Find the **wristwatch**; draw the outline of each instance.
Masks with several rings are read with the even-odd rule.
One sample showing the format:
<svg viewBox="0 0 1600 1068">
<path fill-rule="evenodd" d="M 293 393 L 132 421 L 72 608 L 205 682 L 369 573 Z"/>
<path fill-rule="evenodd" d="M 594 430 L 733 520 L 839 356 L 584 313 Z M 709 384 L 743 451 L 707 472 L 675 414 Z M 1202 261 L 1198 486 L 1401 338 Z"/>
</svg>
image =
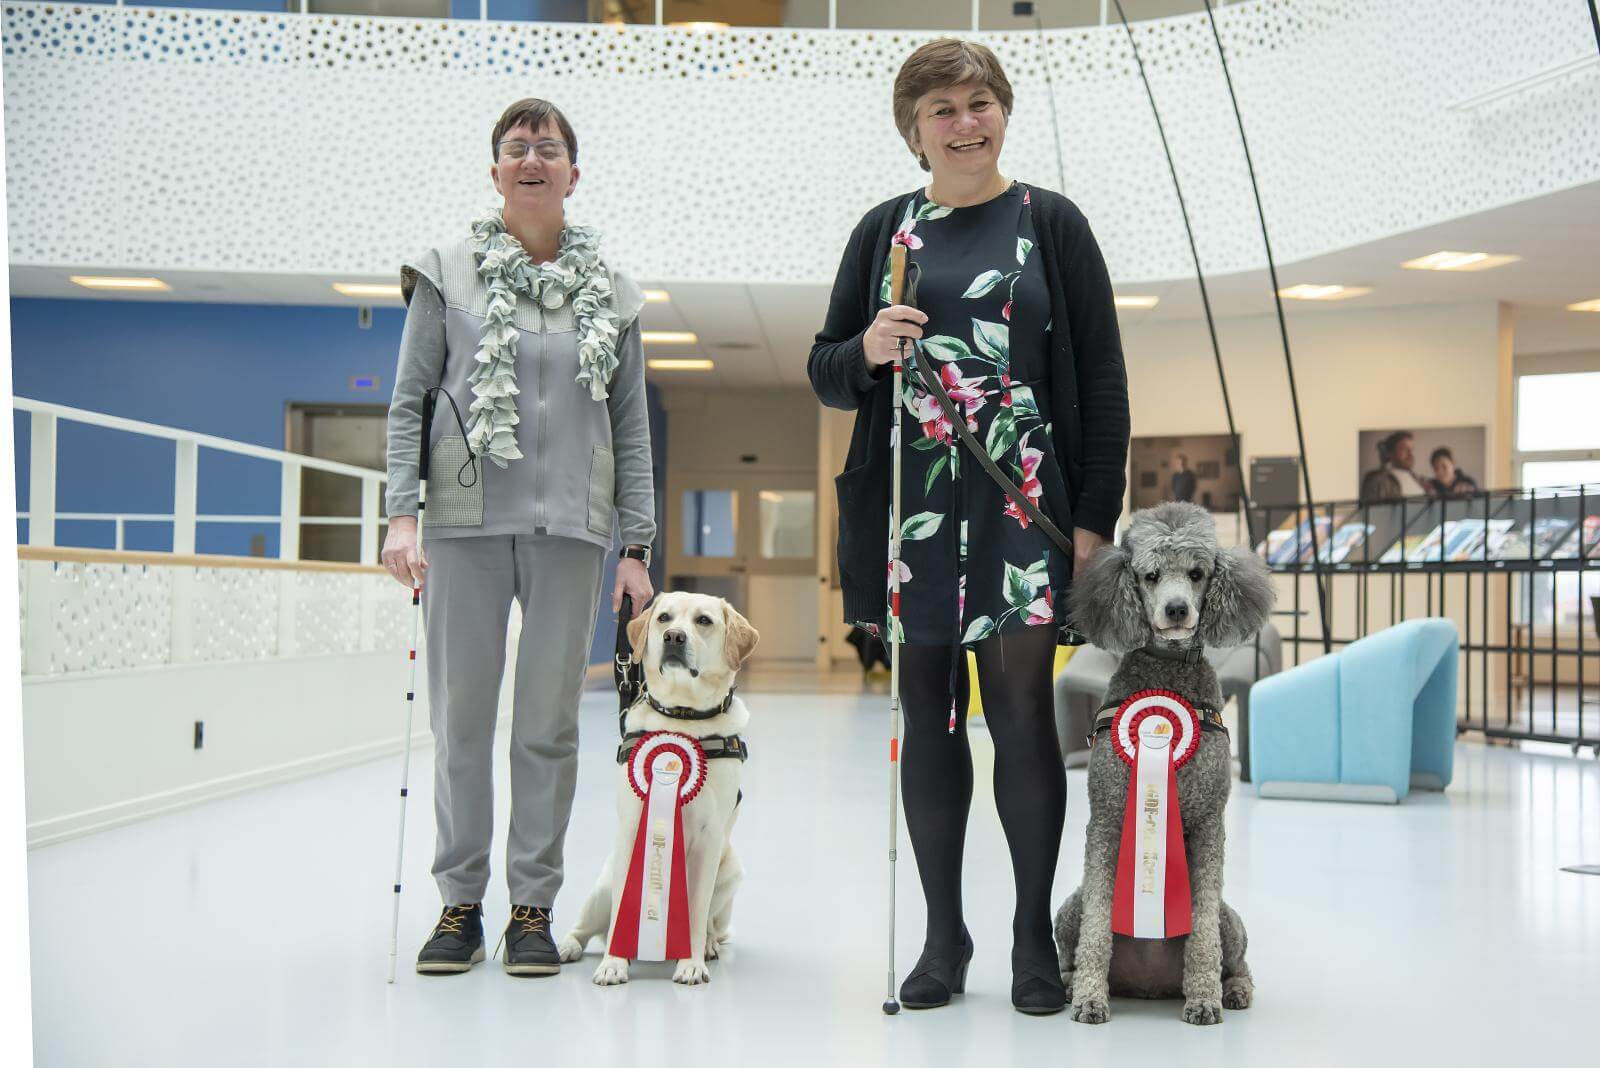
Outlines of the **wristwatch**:
<svg viewBox="0 0 1600 1068">
<path fill-rule="evenodd" d="M 651 564 L 651 547 L 646 545 L 626 545 L 620 552 L 620 558 L 639 560 L 647 569 Z"/>
</svg>

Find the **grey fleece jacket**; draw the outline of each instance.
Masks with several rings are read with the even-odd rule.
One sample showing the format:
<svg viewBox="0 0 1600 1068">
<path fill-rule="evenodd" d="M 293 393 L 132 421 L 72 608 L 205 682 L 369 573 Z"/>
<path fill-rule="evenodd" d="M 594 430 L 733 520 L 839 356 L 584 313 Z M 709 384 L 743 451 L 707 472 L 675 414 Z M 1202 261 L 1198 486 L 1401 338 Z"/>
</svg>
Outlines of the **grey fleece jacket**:
<svg viewBox="0 0 1600 1068">
<path fill-rule="evenodd" d="M 519 299 L 515 315 L 518 332 L 516 441 L 523 456 L 503 469 L 483 457 L 467 467 L 461 428 L 447 399 L 441 394 L 431 429 L 428 505 L 423 527 L 424 539 L 523 533 L 566 536 L 611 549 L 615 531 L 623 544 L 651 544 L 656 532 L 651 454 L 638 312 L 644 303 L 642 291 L 627 277 L 613 270 L 614 307 L 620 320 L 616 368 L 605 401 L 596 401 L 575 381 L 578 369 L 575 321 L 569 306 L 549 311 Z M 423 392 L 438 384 L 449 392 L 468 428 L 472 377 L 488 295 L 466 239 L 419 256 L 401 269 L 407 310 L 388 422 L 388 515 L 417 514 L 417 464 Z"/>
</svg>

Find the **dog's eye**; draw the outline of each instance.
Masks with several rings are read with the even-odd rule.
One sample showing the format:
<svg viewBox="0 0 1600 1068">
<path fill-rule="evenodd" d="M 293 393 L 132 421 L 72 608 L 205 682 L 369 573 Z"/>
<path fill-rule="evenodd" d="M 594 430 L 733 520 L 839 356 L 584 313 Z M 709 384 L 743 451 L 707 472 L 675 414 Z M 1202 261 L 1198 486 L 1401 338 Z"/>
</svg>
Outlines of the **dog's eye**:
<svg viewBox="0 0 1600 1068">
<path fill-rule="evenodd" d="M 1155 571 L 1146 573 L 1144 577 L 1146 582 L 1152 584 L 1156 583 L 1159 578 L 1159 572 Z"/>
<path fill-rule="evenodd" d="M 701 626 L 707 626 L 711 625 L 712 621 L 709 616 L 703 614 L 696 618 L 696 623 Z"/>
<path fill-rule="evenodd" d="M 1191 582 L 1200 582 L 1205 576 L 1204 571 L 1198 568 L 1191 569 L 1188 576 Z"/>
<path fill-rule="evenodd" d="M 663 611 L 657 618 L 658 622 L 667 623 L 670 619 L 670 614 Z"/>
</svg>

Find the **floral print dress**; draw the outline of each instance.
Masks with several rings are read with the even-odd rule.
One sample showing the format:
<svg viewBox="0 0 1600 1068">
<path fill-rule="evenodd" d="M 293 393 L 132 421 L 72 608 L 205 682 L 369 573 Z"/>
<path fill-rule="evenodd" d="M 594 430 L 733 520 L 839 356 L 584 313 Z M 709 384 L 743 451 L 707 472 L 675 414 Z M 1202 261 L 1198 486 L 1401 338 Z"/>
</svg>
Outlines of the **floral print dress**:
<svg viewBox="0 0 1600 1068">
<path fill-rule="evenodd" d="M 1068 562 L 971 456 L 934 397 L 923 389 L 914 361 L 923 360 L 936 372 L 968 427 L 1014 484 L 1040 507 L 1041 473 L 1056 465 L 1049 422 L 1034 388 L 1046 381 L 1050 305 L 1041 254 L 1037 254 L 1027 186 L 1014 182 L 1005 193 L 978 205 L 950 209 L 927 200 L 921 191 L 911 199 L 894 239 L 920 269 L 916 303 L 930 317 L 921 340 L 907 350 L 899 431 L 903 436 L 900 628 L 889 618 L 889 640 L 910 644 L 967 645 L 1013 628 L 1057 625 L 1051 589 L 1065 586 Z M 890 303 L 887 272 L 879 295 L 882 307 Z"/>
</svg>

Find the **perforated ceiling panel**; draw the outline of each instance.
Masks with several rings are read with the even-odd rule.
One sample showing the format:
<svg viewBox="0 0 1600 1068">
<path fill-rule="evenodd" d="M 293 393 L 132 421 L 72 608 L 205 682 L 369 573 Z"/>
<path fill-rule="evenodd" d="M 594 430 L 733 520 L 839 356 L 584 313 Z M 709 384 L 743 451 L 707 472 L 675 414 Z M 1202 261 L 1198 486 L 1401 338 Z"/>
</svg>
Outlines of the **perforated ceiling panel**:
<svg viewBox="0 0 1600 1068">
<path fill-rule="evenodd" d="M 610 257 L 648 280 L 829 282 L 850 227 L 868 207 L 923 180 L 892 126 L 889 89 L 900 60 L 931 34 L 762 30 L 705 33 L 659 28 L 282 15 L 14 3 L 3 7 L 10 256 L 19 265 L 390 275 L 404 258 L 456 234 L 492 199 L 487 135 L 502 107 L 523 95 L 549 96 L 572 117 L 580 136 L 582 177 L 568 217 L 603 228 Z M 1583 5 L 1565 0 L 1462 4 L 1453 0 L 1255 0 L 1218 10 L 1278 258 L 1287 262 L 1600 178 L 1600 68 Z M 1118 281 L 1187 277 L 1193 270 L 1160 144 L 1125 36 L 1118 27 L 985 36 L 1010 73 L 1017 99 L 1003 165 L 1009 175 L 1067 192 L 1087 213 Z M 1240 271 L 1264 264 L 1248 178 L 1208 22 L 1202 15 L 1135 24 L 1135 33 L 1164 115 L 1208 272 Z M 1064 175 L 1050 131 L 1053 84 Z M 1473 98 L 1506 87 L 1518 90 L 1474 105 Z"/>
</svg>

